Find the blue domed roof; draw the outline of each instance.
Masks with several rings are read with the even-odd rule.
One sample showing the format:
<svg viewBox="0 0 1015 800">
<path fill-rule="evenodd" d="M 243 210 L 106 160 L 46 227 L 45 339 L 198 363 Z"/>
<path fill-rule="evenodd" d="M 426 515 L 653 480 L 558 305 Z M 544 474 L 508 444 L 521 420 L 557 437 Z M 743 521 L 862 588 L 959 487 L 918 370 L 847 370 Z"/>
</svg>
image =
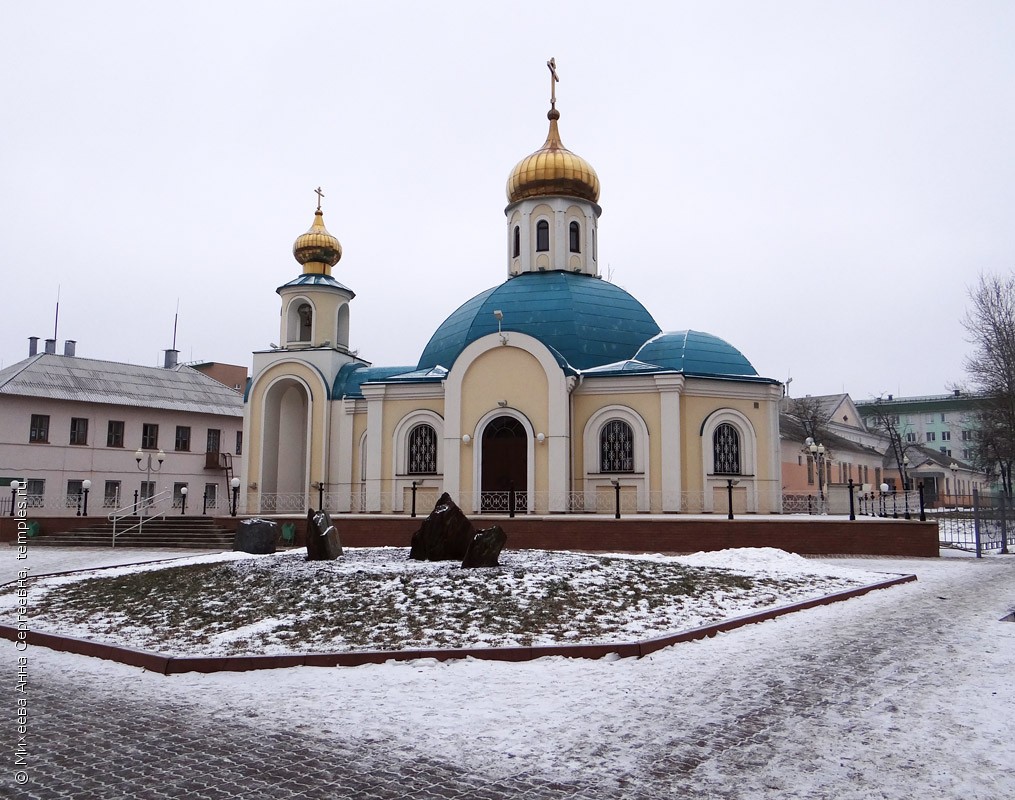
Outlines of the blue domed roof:
<svg viewBox="0 0 1015 800">
<path fill-rule="evenodd" d="M 446 319 L 430 339 L 419 361 L 417 369 L 427 369 L 439 365 L 450 368 L 463 350 L 472 342 L 499 329 L 493 313 L 495 309 L 503 312 L 502 331 L 525 333 L 541 341 L 575 369 L 586 369 L 631 358 L 646 341 L 660 332 L 660 328 L 644 306 L 624 290 L 606 281 L 585 274 L 554 271 L 522 274 L 480 294 L 465 303 Z"/>
<path fill-rule="evenodd" d="M 716 377 L 757 377 L 758 373 L 745 356 L 733 346 L 724 340 L 711 334 L 698 331 L 682 331 L 661 333 L 645 343 L 638 351 L 635 357 L 638 361 L 674 370 L 689 375 Z"/>
</svg>

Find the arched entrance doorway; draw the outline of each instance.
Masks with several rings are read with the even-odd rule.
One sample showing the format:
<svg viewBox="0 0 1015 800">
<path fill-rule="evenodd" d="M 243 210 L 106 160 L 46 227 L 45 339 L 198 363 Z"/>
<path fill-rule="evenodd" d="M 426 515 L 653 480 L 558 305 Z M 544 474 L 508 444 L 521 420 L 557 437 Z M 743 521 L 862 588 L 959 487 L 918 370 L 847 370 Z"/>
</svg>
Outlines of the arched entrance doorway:
<svg viewBox="0 0 1015 800">
<path fill-rule="evenodd" d="M 527 456 L 528 442 L 525 427 L 518 419 L 508 416 L 498 416 L 489 422 L 483 430 L 482 439 L 481 474 L 481 512 L 505 512 L 511 510 L 512 490 L 514 490 L 514 509 L 519 512 L 527 510 Z"/>
<path fill-rule="evenodd" d="M 302 498 L 308 492 L 308 438 L 310 399 L 308 390 L 301 382 L 287 378 L 274 383 L 267 391 L 264 402 L 264 416 L 261 488 L 261 510 L 282 510 L 294 506 L 302 507 Z"/>
</svg>

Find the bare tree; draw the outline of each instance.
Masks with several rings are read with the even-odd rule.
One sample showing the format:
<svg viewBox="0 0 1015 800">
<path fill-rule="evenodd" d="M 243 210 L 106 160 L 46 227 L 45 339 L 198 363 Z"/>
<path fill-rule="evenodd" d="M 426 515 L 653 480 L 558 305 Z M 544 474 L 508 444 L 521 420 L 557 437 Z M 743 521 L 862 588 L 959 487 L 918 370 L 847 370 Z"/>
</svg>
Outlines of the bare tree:
<svg viewBox="0 0 1015 800">
<path fill-rule="evenodd" d="M 828 415 L 824 411 L 821 403 L 817 398 L 810 396 L 799 398 L 787 398 L 785 409 L 786 413 L 801 423 L 807 436 L 812 438 L 816 441 L 820 441 L 827 430 Z"/>
<path fill-rule="evenodd" d="M 975 465 L 989 476 L 1000 475 L 1003 492 L 1010 497 L 1012 493 L 1012 467 L 1015 462 L 1015 273 L 1003 276 L 981 274 L 978 283 L 969 293 L 971 305 L 962 321 L 974 350 L 965 360 L 965 368 L 973 388 L 981 396 L 982 404 L 978 414 L 980 431 L 974 449 Z"/>
<path fill-rule="evenodd" d="M 903 440 L 903 433 L 900 427 L 900 416 L 887 404 L 883 395 L 875 399 L 874 404 L 867 408 L 873 411 L 874 429 L 889 438 L 889 448 L 897 467 L 901 486 L 904 492 L 909 489 L 908 478 L 905 467 L 906 463 L 906 452 L 909 447 Z"/>
</svg>

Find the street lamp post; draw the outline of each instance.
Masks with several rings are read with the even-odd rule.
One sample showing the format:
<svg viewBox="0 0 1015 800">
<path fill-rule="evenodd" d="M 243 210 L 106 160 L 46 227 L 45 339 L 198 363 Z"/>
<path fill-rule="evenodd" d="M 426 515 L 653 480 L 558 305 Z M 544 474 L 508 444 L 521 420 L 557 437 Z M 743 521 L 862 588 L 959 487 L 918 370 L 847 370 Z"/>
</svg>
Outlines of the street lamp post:
<svg viewBox="0 0 1015 800">
<path fill-rule="evenodd" d="M 738 484 L 740 480 L 727 479 L 728 509 L 728 520 L 734 520 L 733 503 L 733 489 L 734 485 Z"/>
<path fill-rule="evenodd" d="M 908 469 L 910 462 L 908 456 L 903 456 L 903 479 L 904 501 L 905 510 L 904 513 L 904 519 L 911 519 L 908 503 L 909 480 L 908 475 Z"/>
<path fill-rule="evenodd" d="M 237 514 L 237 506 L 240 483 L 239 478 L 234 477 L 230 482 L 232 490 L 232 502 L 231 515 L 235 517 Z"/>
<path fill-rule="evenodd" d="M 181 496 L 181 516 L 185 516 L 188 491 L 188 486 L 184 486 L 180 488 Z"/>
<path fill-rule="evenodd" d="M 82 482 L 83 496 L 83 509 L 82 516 L 88 517 L 88 498 L 91 486 L 92 485 L 90 480 L 87 479 Z"/>
<path fill-rule="evenodd" d="M 812 437 L 807 437 L 804 443 L 805 447 L 805 451 L 813 460 L 817 473 L 819 491 L 820 509 L 820 513 L 825 513 L 824 504 L 825 499 L 823 491 L 824 483 L 824 467 L 826 455 L 826 450 L 823 444 L 816 443 Z"/>
<path fill-rule="evenodd" d="M 885 500 L 885 496 L 890 489 L 889 484 L 883 482 L 880 486 L 880 516 L 883 518 L 887 517 L 886 505 Z"/>
<path fill-rule="evenodd" d="M 952 474 L 952 489 L 951 493 L 953 502 L 953 507 L 958 508 L 957 493 L 957 476 L 958 466 L 954 461 L 948 466 Z"/>
<path fill-rule="evenodd" d="M 138 448 L 134 455 L 137 467 L 141 471 L 146 472 L 146 486 L 148 493 L 148 497 L 141 499 L 150 501 L 150 499 L 154 493 L 151 489 L 151 474 L 160 472 L 165 458 L 164 450 L 160 449 L 157 454 L 157 466 L 153 465 L 152 454 L 143 452 L 141 448 Z M 147 454 L 146 466 L 142 466 L 142 461 Z"/>
</svg>

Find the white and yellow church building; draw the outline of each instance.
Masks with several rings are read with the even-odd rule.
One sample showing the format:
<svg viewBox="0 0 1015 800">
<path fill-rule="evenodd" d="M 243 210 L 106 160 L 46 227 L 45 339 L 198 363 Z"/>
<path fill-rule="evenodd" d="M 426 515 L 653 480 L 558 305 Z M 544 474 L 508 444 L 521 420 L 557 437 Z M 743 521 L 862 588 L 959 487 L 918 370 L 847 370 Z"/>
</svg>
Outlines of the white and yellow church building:
<svg viewBox="0 0 1015 800">
<path fill-rule="evenodd" d="M 460 304 L 429 338 L 414 366 L 374 366 L 348 350 L 354 292 L 332 276 L 343 252 L 339 241 L 326 229 L 319 201 L 311 229 L 297 238 L 292 250 L 302 274 L 281 286 L 280 346 L 256 354 L 245 400 L 241 508 L 248 513 L 299 512 L 322 502 L 330 512 L 408 513 L 414 498 L 424 515 L 443 490 L 468 514 L 509 511 L 537 514 L 613 511 L 618 496 L 624 513 L 725 513 L 730 495 L 738 512 L 777 513 L 781 510 L 779 415 L 780 382 L 760 376 L 740 350 L 713 334 L 691 330 L 663 331 L 641 301 L 601 277 L 597 255 L 600 181 L 589 162 L 563 147 L 554 95 L 545 144 L 516 164 L 507 181 L 505 281 Z"/>
</svg>

